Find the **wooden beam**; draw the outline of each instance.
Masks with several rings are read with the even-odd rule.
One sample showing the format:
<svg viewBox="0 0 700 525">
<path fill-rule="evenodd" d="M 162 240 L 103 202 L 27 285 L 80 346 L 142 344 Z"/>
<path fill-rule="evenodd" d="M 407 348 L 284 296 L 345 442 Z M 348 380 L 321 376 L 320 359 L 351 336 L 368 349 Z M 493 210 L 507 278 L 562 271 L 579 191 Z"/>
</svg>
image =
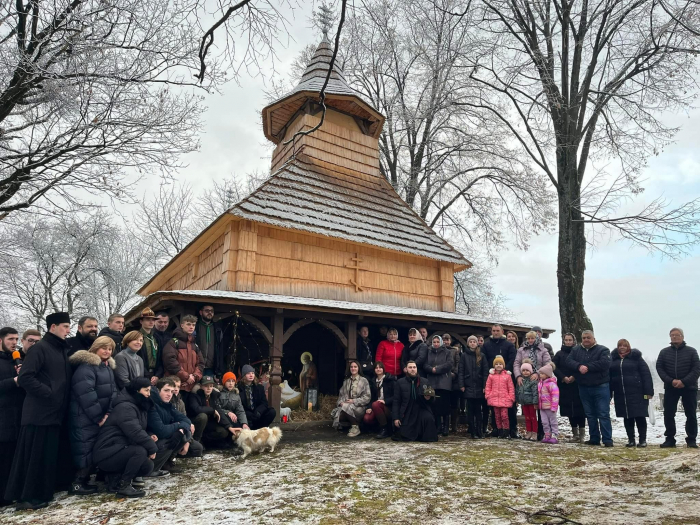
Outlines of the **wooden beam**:
<svg viewBox="0 0 700 525">
<path fill-rule="evenodd" d="M 275 422 L 279 423 L 280 419 L 281 399 L 281 386 L 282 378 L 281 361 L 283 354 L 284 322 L 284 316 L 281 314 L 275 314 L 273 318 L 272 342 L 270 348 L 270 360 L 271 368 L 269 393 L 268 397 L 270 406 L 276 410 Z"/>
<path fill-rule="evenodd" d="M 273 335 L 264 323 L 263 323 L 257 318 L 253 316 L 246 314 L 241 314 L 240 317 L 246 321 L 254 326 L 266 340 L 269 344 L 273 344 Z"/>
<path fill-rule="evenodd" d="M 357 341 L 357 321 L 353 319 L 346 322 L 346 339 L 347 343 L 346 348 L 346 360 L 356 359 L 357 355 L 357 351 L 356 347 Z"/>
</svg>

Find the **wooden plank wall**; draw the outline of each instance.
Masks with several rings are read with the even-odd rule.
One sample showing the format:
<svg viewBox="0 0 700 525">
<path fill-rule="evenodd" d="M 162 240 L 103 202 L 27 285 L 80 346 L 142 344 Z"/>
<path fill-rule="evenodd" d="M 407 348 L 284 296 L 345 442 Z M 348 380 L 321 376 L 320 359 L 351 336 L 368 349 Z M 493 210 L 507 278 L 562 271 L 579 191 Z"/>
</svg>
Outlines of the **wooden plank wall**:
<svg viewBox="0 0 700 525">
<path fill-rule="evenodd" d="M 440 311 L 454 311 L 454 301 L 451 280 L 448 289 L 445 280 L 453 269 L 448 265 L 442 266 L 437 262 L 316 236 L 259 225 L 257 235 L 257 250 L 255 265 L 254 292 L 390 305 Z M 364 290 L 356 291 L 350 280 L 356 278 L 356 270 L 347 267 L 356 265 L 351 259 L 357 255 L 362 259 L 359 280 Z"/>
<path fill-rule="evenodd" d="M 201 290 L 218 289 L 222 274 L 222 269 L 224 242 L 224 235 L 218 235 L 213 241 L 202 253 L 197 256 L 186 266 L 166 281 L 163 290 Z"/>
<path fill-rule="evenodd" d="M 292 144 L 284 145 L 280 143 L 272 154 L 272 172 L 276 171 L 294 152 L 300 153 L 302 149 L 305 154 L 321 161 L 357 171 L 374 176 L 380 176 L 378 141 L 371 137 L 325 120 L 323 126 L 312 134 L 300 137 Z M 320 118 L 306 114 L 299 117 L 286 133 L 285 140 L 289 139 L 298 131 L 311 129 L 318 124 Z"/>
</svg>

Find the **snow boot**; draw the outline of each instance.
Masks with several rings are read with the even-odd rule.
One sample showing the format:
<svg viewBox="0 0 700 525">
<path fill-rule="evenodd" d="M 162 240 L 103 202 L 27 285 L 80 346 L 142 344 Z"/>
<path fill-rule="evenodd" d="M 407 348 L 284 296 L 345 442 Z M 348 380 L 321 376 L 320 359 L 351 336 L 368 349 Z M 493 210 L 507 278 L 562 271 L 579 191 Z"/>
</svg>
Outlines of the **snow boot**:
<svg viewBox="0 0 700 525">
<path fill-rule="evenodd" d="M 579 443 L 581 444 L 585 444 L 586 440 L 585 438 L 586 434 L 585 426 L 583 427 L 579 427 Z"/>
<path fill-rule="evenodd" d="M 382 439 L 390 437 L 390 430 L 389 425 L 385 425 L 385 426 L 381 428 L 380 432 L 376 435 L 376 439 Z"/>
<path fill-rule="evenodd" d="M 134 488 L 129 480 L 123 480 L 123 478 L 120 482 L 116 493 L 118 498 L 121 496 L 131 498 L 136 498 L 145 496 L 145 491 L 143 490 Z"/>
<path fill-rule="evenodd" d="M 569 439 L 569 442 L 575 443 L 579 442 L 579 428 L 577 427 L 572 427 L 572 437 L 573 438 Z"/>
</svg>

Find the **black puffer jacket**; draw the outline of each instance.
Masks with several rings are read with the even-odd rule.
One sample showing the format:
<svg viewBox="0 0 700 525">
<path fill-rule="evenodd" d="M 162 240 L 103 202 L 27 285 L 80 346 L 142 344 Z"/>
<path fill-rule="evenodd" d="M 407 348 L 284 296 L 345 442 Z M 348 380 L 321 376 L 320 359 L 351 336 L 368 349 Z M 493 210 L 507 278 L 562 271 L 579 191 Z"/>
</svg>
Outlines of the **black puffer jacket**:
<svg viewBox="0 0 700 525">
<path fill-rule="evenodd" d="M 462 396 L 466 399 L 484 399 L 484 391 L 489 371 L 486 359 L 482 354 L 480 364 L 477 364 L 477 359 L 476 352 L 467 347 L 462 353 L 460 359 L 458 373 L 458 382 L 460 388 L 465 388 Z"/>
<path fill-rule="evenodd" d="M 105 365 L 96 354 L 84 350 L 80 350 L 71 356 L 70 363 L 76 368 L 72 376 L 71 399 L 69 411 L 70 421 L 70 437 L 71 449 L 75 466 L 80 469 L 88 467 L 92 464 L 92 451 L 100 429 L 99 424 L 105 414 L 109 412 L 118 392 L 113 371 L 116 365 L 111 357 Z"/>
<path fill-rule="evenodd" d="M 656 368 L 658 373 L 666 388 L 673 388 L 672 381 L 679 378 L 687 389 L 698 390 L 698 379 L 700 376 L 700 361 L 697 350 L 693 347 L 687 346 L 683 341 L 677 348 L 672 345 L 662 349 L 656 362 Z"/>
<path fill-rule="evenodd" d="M 648 400 L 644 396 L 653 396 L 654 392 L 652 376 L 648 366 L 639 350 L 633 349 L 625 358 L 621 358 L 616 348 L 611 354 L 610 377 L 610 389 L 614 399 L 616 416 L 625 418 L 648 417 Z"/>
<path fill-rule="evenodd" d="M 219 424 L 227 428 L 231 427 L 233 424 L 228 417 L 225 411 L 215 407 L 219 405 L 220 392 L 215 389 L 211 391 L 209 403 L 207 407 L 206 397 L 203 389 L 201 388 L 195 393 L 190 393 L 187 402 L 187 409 L 188 413 L 192 419 L 196 418 L 198 414 L 206 414 L 210 419 L 215 417 L 215 412 L 219 414 Z"/>
<path fill-rule="evenodd" d="M 401 359 L 401 369 L 403 370 L 406 368 L 408 361 L 415 361 L 419 371 L 423 371 L 423 366 L 427 358 L 428 348 L 427 344 L 420 340 L 412 342 L 408 347 L 404 348 Z"/>
<path fill-rule="evenodd" d="M 67 353 L 69 357 L 70 357 L 80 350 L 89 350 L 92 344 L 96 339 L 90 336 L 85 336 L 79 332 L 73 337 L 67 338 L 66 341 L 69 348 Z"/>
<path fill-rule="evenodd" d="M 156 454 L 158 447 L 147 432 L 147 415 L 153 401 L 139 394 L 133 396 L 125 389 L 118 394 L 108 418 L 100 430 L 93 452 L 93 459 L 96 464 L 106 459 L 130 445 L 137 445 L 145 448 L 148 455 Z"/>
<path fill-rule="evenodd" d="M 427 359 L 423 367 L 424 375 L 428 384 L 436 390 L 451 390 L 452 386 L 452 380 L 451 375 L 453 363 L 452 350 L 444 346 L 436 348 L 432 347 L 428 349 Z M 434 374 L 432 368 L 436 368 Z"/>
<path fill-rule="evenodd" d="M 566 366 L 574 371 L 573 374 L 577 382 L 582 386 L 598 386 L 609 382 L 610 358 L 610 352 L 608 348 L 602 345 L 596 344 L 589 349 L 587 349 L 578 343 L 571 351 L 566 361 Z M 588 369 L 587 374 L 580 374 L 579 367 L 585 365 Z"/>
<path fill-rule="evenodd" d="M 562 346 L 553 358 L 553 362 L 555 366 L 554 373 L 557 379 L 557 383 L 560 393 L 560 402 L 559 400 L 560 413 L 562 417 L 585 417 L 584 409 L 580 397 L 578 384 L 575 380 L 573 383 L 565 383 L 563 378 L 574 376 L 574 370 L 567 365 L 567 360 L 573 347 Z"/>
<path fill-rule="evenodd" d="M 25 396 L 25 391 L 15 381 L 16 373 L 13 359 L 11 353 L 0 350 L 0 442 L 16 441 L 19 433 L 22 414 L 22 408 Z"/>
<path fill-rule="evenodd" d="M 123 333 L 114 331 L 108 328 L 109 327 L 105 327 L 99 332 L 98 336 L 106 336 L 110 338 L 114 341 L 116 346 L 113 355 L 115 355 L 122 350 L 122 342 L 124 335 Z"/>
<path fill-rule="evenodd" d="M 18 383 L 26 392 L 26 397 L 23 405 L 22 418 L 22 425 L 50 426 L 62 424 L 70 400 L 71 384 L 71 368 L 67 355 L 68 346 L 65 340 L 49 332 L 31 348 L 24 361 L 18 379 Z"/>
<path fill-rule="evenodd" d="M 384 397 L 384 401 L 387 408 L 391 409 L 394 396 L 394 391 L 396 382 L 396 378 L 390 374 L 385 374 L 382 384 L 382 388 Z M 376 378 L 369 378 L 369 382 L 371 394 L 371 399 L 370 404 L 378 400 L 379 391 L 376 385 Z"/>
<path fill-rule="evenodd" d="M 155 434 L 159 439 L 168 439 L 176 432 L 181 429 L 184 433 L 189 434 L 191 429 L 191 422 L 187 417 L 180 413 L 172 402 L 167 403 L 162 400 L 156 387 L 151 387 L 151 399 L 154 405 L 149 409 L 148 418 L 147 430 L 149 434 Z"/>
<path fill-rule="evenodd" d="M 506 365 L 506 370 L 513 372 L 513 367 L 517 352 L 516 348 L 512 343 L 508 342 L 505 336 L 498 339 L 491 337 L 485 340 L 481 350 L 487 361 L 487 365 L 490 369 L 493 365 L 493 361 L 497 355 L 502 355 Z"/>
</svg>

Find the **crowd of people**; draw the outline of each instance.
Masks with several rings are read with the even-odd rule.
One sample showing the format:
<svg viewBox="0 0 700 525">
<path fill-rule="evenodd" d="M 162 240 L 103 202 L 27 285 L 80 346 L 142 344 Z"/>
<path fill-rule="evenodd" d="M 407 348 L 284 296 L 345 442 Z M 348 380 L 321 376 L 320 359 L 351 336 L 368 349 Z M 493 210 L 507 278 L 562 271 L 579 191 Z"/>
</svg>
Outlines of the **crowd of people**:
<svg viewBox="0 0 700 525">
<path fill-rule="evenodd" d="M 108 490 L 120 497 L 144 497 L 146 481 L 165 477 L 178 470 L 178 457 L 200 458 L 207 448 L 229 448 L 236 455 L 235 437 L 241 430 L 268 427 L 277 416 L 251 364 L 244 364 L 237 375 L 226 369 L 221 331 L 214 322 L 214 306 L 202 305 L 198 316 L 182 315 L 172 333 L 168 312 L 141 311 L 138 329 L 125 331 L 124 315 L 113 314 L 100 332 L 95 317 L 80 317 L 76 335 L 70 338 L 71 318 L 61 311 L 46 317 L 46 334 L 30 329 L 21 334 L 11 326 L 0 329 L 0 441 L 0 506 L 15 505 L 16 510 L 45 508 L 59 489 L 86 496 L 98 492 L 94 481 L 104 481 Z M 597 343 L 592 331 L 583 331 L 581 344 L 568 332 L 557 354 L 542 338 L 542 329 L 534 326 L 520 345 L 518 335 L 494 324 L 488 337 L 470 335 L 464 349 L 447 334 L 429 336 L 425 327 L 408 331 L 408 347 L 399 341 L 397 329 L 386 329 L 386 339 L 374 347 L 366 325 L 358 330 L 357 359 L 350 360 L 333 416 L 333 425 L 354 437 L 373 427 L 380 439 L 433 442 L 456 431 L 459 420 L 465 417 L 471 438 L 495 437 L 557 443 L 560 438 L 557 414 L 569 419 L 574 441 L 595 446 L 613 447 L 610 413 L 611 397 L 629 435 L 628 447 L 645 447 L 649 401 L 655 395 L 651 373 L 640 351 L 621 338 L 613 351 Z M 697 351 L 685 343 L 682 329 L 671 329 L 671 345 L 661 351 L 655 365 L 664 386 L 665 447 L 675 447 L 675 414 L 680 399 L 686 415 L 686 445 L 697 449 L 697 397 L 700 362 Z M 525 434 L 518 433 L 517 406 L 525 419 Z"/>
<path fill-rule="evenodd" d="M 471 438 L 522 439 L 550 444 L 559 443 L 558 415 L 568 418 L 572 432 L 571 441 L 594 446 L 613 447 L 610 407 L 613 399 L 616 417 L 623 418 L 628 438 L 627 447 L 646 447 L 649 404 L 655 393 L 651 372 L 640 351 L 632 347 L 628 339 L 620 339 L 612 351 L 597 342 L 592 330 L 583 331 L 580 345 L 573 333 L 564 334 L 561 349 L 555 354 L 551 346 L 543 340 L 542 328 L 534 326 L 521 345 L 516 334 L 495 323 L 489 337 L 469 336 L 465 348 L 453 343 L 450 334 L 428 336 L 427 328 L 408 330 L 408 347 L 399 341 L 397 329 L 388 329 L 384 340 L 374 348 L 367 327 L 360 327 L 357 340 L 358 359 L 351 361 L 333 415 L 335 428 L 349 427 L 348 436 L 355 437 L 364 429 L 377 429 L 377 438 L 429 442 L 457 431 L 458 420 L 464 416 Z M 683 330 L 674 327 L 670 332 L 671 345 L 661 350 L 655 367 L 665 388 L 663 401 L 665 434 L 664 448 L 676 447 L 676 411 L 681 400 L 686 417 L 686 446 L 697 449 L 697 399 L 700 362 L 697 350 L 685 343 Z M 518 405 L 525 421 L 525 433 L 520 435 L 516 418 Z"/>
<path fill-rule="evenodd" d="M 80 317 L 76 335 L 70 338 L 71 320 L 67 313 L 57 312 L 46 317 L 46 334 L 32 329 L 21 334 L 11 326 L 0 329 L 0 444 L 0 506 L 15 504 L 16 510 L 46 508 L 56 491 L 66 489 L 73 494 L 90 496 L 98 491 L 95 481 L 104 481 L 108 490 L 120 497 L 144 497 L 146 480 L 165 477 L 177 469 L 177 457 L 201 458 L 206 448 L 229 448 L 234 455 L 242 453 L 235 445 L 235 436 L 242 430 L 266 427 L 276 418 L 276 410 L 268 405 L 264 387 L 258 383 L 253 366 L 243 365 L 239 381 L 233 372 L 225 371 L 221 332 L 214 321 L 214 306 L 202 305 L 198 316 L 182 315 L 176 328 L 170 333 L 171 321 L 167 313 L 143 309 L 137 329 L 125 331 L 124 315 L 111 314 L 105 328 L 98 332 L 98 320 L 92 317 Z"/>
</svg>

